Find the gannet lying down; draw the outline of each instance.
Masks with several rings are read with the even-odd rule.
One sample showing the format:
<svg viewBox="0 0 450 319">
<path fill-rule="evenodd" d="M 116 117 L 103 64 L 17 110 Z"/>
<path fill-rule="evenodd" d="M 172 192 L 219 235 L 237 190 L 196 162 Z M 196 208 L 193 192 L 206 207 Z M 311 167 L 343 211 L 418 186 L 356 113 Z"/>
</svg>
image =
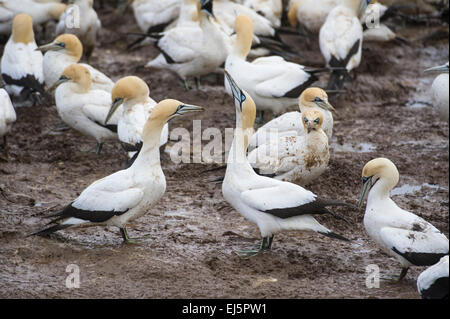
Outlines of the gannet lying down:
<svg viewBox="0 0 450 319">
<path fill-rule="evenodd" d="M 162 69 L 167 69 L 177 73 L 185 83 L 186 89 L 188 89 L 186 81 L 188 77 L 199 77 L 213 72 L 225 61 L 227 54 L 227 47 L 223 37 L 223 33 L 216 24 L 209 20 L 214 18 L 212 0 L 201 0 L 201 5 L 199 13 L 200 19 L 200 28 L 196 26 L 182 26 L 174 28 L 162 33 L 162 36 L 155 45 L 162 52 L 158 57 L 148 63 L 147 67 Z"/>
<path fill-rule="evenodd" d="M 1 70 L 3 79 L 5 83 L 5 88 L 10 95 L 20 97 L 21 101 L 31 100 L 35 103 L 41 101 L 41 95 L 45 95 L 43 68 L 43 57 L 41 52 L 34 51 L 37 47 L 34 37 L 32 17 L 25 14 L 18 14 L 14 19 L 12 33 L 5 47 L 1 61 Z"/>
<path fill-rule="evenodd" d="M 300 112 L 292 112 L 286 113 L 262 126 L 252 137 L 249 147 L 249 151 L 251 151 L 257 147 L 271 142 L 272 134 L 281 138 L 288 136 L 303 136 L 305 133 L 305 128 L 303 123 L 302 114 L 307 110 L 312 109 L 320 111 L 323 117 L 322 129 L 325 133 L 330 141 L 332 136 L 334 122 L 332 112 L 335 111 L 334 107 L 329 103 L 327 93 L 322 89 L 313 87 L 305 90 L 300 97 L 298 101 Z"/>
<path fill-rule="evenodd" d="M 283 8 L 282 0 L 243 0 L 243 5 L 244 5 L 252 9 L 256 12 L 263 16 L 271 22 L 273 26 L 277 28 L 281 26 L 281 20 Z"/>
<path fill-rule="evenodd" d="M 11 129 L 13 124 L 16 120 L 16 115 L 15 110 L 8 94 L 5 89 L 0 89 L 0 138 L 3 139 L 3 152 L 6 157 L 7 155 L 7 136 Z"/>
<path fill-rule="evenodd" d="M 61 16 L 59 22 L 56 27 L 56 35 L 66 34 L 68 33 L 76 35 L 82 43 L 85 49 L 86 57 L 89 59 L 97 43 L 97 35 L 101 28 L 101 22 L 98 17 L 96 12 L 93 8 L 94 2 L 93 0 L 75 0 L 74 4 L 67 7 L 67 8 Z M 79 25 L 75 25 L 71 19 L 76 16 L 79 17 Z M 70 19 L 72 23 L 67 23 Z"/>
<path fill-rule="evenodd" d="M 75 35 L 69 34 L 64 34 L 59 36 L 52 42 L 46 45 L 40 46 L 38 50 L 45 52 L 43 65 L 44 71 L 45 82 L 48 87 L 53 86 L 58 80 L 62 72 L 69 66 L 79 62 L 83 54 L 83 47 L 81 42 Z M 92 89 L 101 90 L 111 93 L 114 83 L 109 77 L 87 64 L 82 63 L 81 65 L 87 68 L 91 74 L 92 84 Z"/>
<path fill-rule="evenodd" d="M 377 158 L 367 163 L 363 169 L 362 174 L 363 186 L 360 199 L 360 208 L 367 194 L 368 194 L 367 204 L 364 219 L 364 225 L 368 234 L 380 247 L 383 251 L 397 259 L 403 267 L 399 280 L 404 279 L 410 266 L 431 266 L 438 262 L 441 258 L 449 253 L 449 242 L 444 234 L 422 218 L 400 208 L 390 199 L 389 193 L 397 184 L 399 180 L 399 173 L 395 165 L 389 160 L 385 158 Z"/>
<path fill-rule="evenodd" d="M 270 111 L 277 115 L 283 113 L 290 107 L 297 104 L 297 100 L 302 92 L 313 82 L 317 80 L 314 75 L 305 71 L 304 66 L 288 62 L 278 56 L 265 57 L 259 58 L 250 63 L 246 61 L 247 57 L 252 45 L 253 35 L 253 23 L 251 19 L 244 15 L 240 15 L 236 18 L 235 27 L 237 36 L 236 41 L 225 63 L 225 68 L 230 75 L 236 80 L 239 85 L 253 97 L 257 108 L 260 112 Z M 230 87 L 225 80 L 225 86 L 228 93 L 232 94 Z M 263 113 L 261 113 L 260 121 L 262 124 L 262 119 Z"/>
<path fill-rule="evenodd" d="M 304 186 L 309 184 L 321 176 L 326 169 L 330 158 L 327 135 L 322 130 L 323 117 L 321 111 L 310 109 L 302 113 L 303 123 L 306 132 L 300 136 L 285 136 L 275 140 L 273 143 L 265 144 L 252 151 L 248 156 L 248 160 L 257 173 L 261 175 L 273 177 L 278 180 L 292 182 Z"/>
<path fill-rule="evenodd" d="M 431 90 L 433 95 L 434 103 L 433 105 L 440 115 L 442 120 L 449 121 L 449 63 L 447 62 L 446 64 L 441 66 L 435 67 L 426 70 L 424 71 L 428 73 L 435 72 L 442 73 L 435 79 L 432 85 Z"/>
<path fill-rule="evenodd" d="M 131 5 L 134 13 L 135 18 L 139 27 L 142 31 L 147 33 L 162 32 L 168 24 L 178 17 L 180 6 L 180 0 L 168 0 L 164 1 L 144 0 L 134 0 Z"/>
<path fill-rule="evenodd" d="M 129 76 L 119 80 L 115 85 L 112 92 L 112 105 L 107 115 L 105 122 L 107 124 L 120 105 L 123 105 L 123 111 L 118 123 L 118 136 L 128 154 L 131 159 L 128 165 L 131 165 L 141 150 L 143 142 L 143 131 L 148 118 L 151 114 L 152 110 L 157 104 L 150 96 L 150 90 L 147 84 L 141 79 L 135 76 Z M 160 146 L 165 145 L 168 141 L 168 123 L 164 127 L 161 135 Z"/>
<path fill-rule="evenodd" d="M 430 267 L 419 275 L 417 282 L 418 291 L 423 299 L 449 299 L 449 257 L 448 255 L 440 259 L 438 263 Z"/>
<path fill-rule="evenodd" d="M 229 155 L 226 173 L 222 188 L 223 195 L 227 202 L 244 217 L 258 226 L 262 237 L 261 245 L 257 249 L 239 252 L 248 257 L 259 254 L 262 250 L 271 249 L 274 234 L 284 230 L 307 230 L 317 232 L 332 238 L 348 240 L 333 232 L 316 221 L 312 215 L 317 214 L 330 214 L 339 219 L 346 220 L 327 209 L 328 206 L 351 206 L 342 202 L 325 200 L 298 185 L 257 175 L 248 161 L 246 154 L 249 138 L 253 132 L 254 123 L 256 115 L 256 109 L 254 101 L 248 93 L 240 89 L 228 73 L 225 73 L 232 89 L 237 119 L 235 135 Z"/>
<path fill-rule="evenodd" d="M 96 139 L 97 143 L 97 154 L 100 153 L 103 143 L 108 140 L 113 140 L 117 139 L 117 124 L 121 115 L 122 110 L 116 113 L 114 118 L 110 119 L 109 124 L 105 124 L 105 120 L 111 104 L 111 94 L 104 91 L 95 89 L 90 86 L 92 82 L 89 70 L 81 64 L 73 64 L 65 69 L 60 78 L 55 84 L 56 89 L 55 96 L 56 105 L 58 113 L 63 121 L 69 126 L 85 135 Z"/>
<path fill-rule="evenodd" d="M 105 225 L 118 227 L 125 242 L 130 242 L 126 229 L 127 223 L 142 216 L 164 195 L 166 187 L 166 180 L 160 165 L 160 157 L 159 148 L 162 130 L 168 121 L 175 117 L 189 113 L 203 110 L 201 107 L 190 105 L 174 100 L 163 100 L 153 110 L 145 125 L 143 133 L 143 147 L 136 160 L 130 168 L 117 172 L 93 183 L 81 193 L 79 197 L 61 211 L 48 217 L 56 217 L 51 221 L 55 225 L 34 234 L 39 235 L 46 235 L 73 226 L 94 226 Z"/>
</svg>

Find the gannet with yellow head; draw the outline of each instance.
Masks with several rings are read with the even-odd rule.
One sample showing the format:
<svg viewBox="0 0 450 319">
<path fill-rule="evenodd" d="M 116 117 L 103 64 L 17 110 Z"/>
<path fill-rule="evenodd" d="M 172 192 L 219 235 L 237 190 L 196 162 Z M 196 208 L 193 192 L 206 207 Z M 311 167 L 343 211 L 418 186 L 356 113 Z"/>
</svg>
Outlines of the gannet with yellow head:
<svg viewBox="0 0 450 319">
<path fill-rule="evenodd" d="M 64 70 L 58 81 L 54 84 L 53 88 L 56 88 L 55 96 L 56 106 L 61 119 L 69 126 L 85 135 L 96 139 L 97 143 L 97 153 L 100 153 L 103 143 L 108 140 L 113 140 L 117 139 L 117 124 L 121 115 L 122 110 L 116 113 L 114 117 L 110 119 L 108 124 L 104 123 L 111 104 L 111 94 L 107 92 L 93 88 L 91 76 L 89 70 L 84 66 L 80 64 L 72 64 Z"/>
<path fill-rule="evenodd" d="M 441 119 L 448 122 L 449 120 L 449 62 L 441 66 L 435 67 L 425 70 L 426 73 L 440 73 L 433 82 L 431 89 L 432 94 L 434 102 L 433 107 L 440 113 Z"/>
<path fill-rule="evenodd" d="M 119 171 L 95 182 L 83 191 L 79 197 L 61 211 L 50 216 L 55 218 L 52 222 L 53 226 L 36 233 L 38 235 L 46 235 L 73 226 L 96 226 L 100 225 L 115 226 L 120 229 L 124 242 L 131 242 L 125 227 L 127 223 L 142 216 L 162 198 L 166 189 L 166 180 L 160 164 L 160 157 L 159 148 L 162 131 L 169 120 L 188 113 L 202 111 L 201 107 L 185 104 L 176 100 L 163 100 L 155 106 L 146 122 L 143 132 L 143 144 L 142 149 L 132 166 L 127 169 Z"/>
<path fill-rule="evenodd" d="M 255 249 L 239 252 L 247 257 L 259 254 L 263 250 L 270 249 L 275 234 L 284 230 L 295 230 L 314 231 L 332 238 L 347 240 L 343 237 L 333 232 L 319 223 L 312 215 L 317 214 L 330 214 L 339 219 L 346 220 L 327 209 L 328 206 L 350 206 L 349 204 L 321 199 L 316 195 L 300 186 L 295 184 L 257 175 L 250 164 L 246 156 L 248 144 L 254 129 L 254 123 L 256 115 L 256 108 L 252 97 L 246 92 L 240 89 L 227 72 L 226 77 L 232 90 L 236 113 L 236 129 L 232 146 L 229 155 L 226 173 L 222 188 L 223 195 L 227 202 L 244 217 L 258 226 L 262 237 L 261 245 Z"/>
<path fill-rule="evenodd" d="M 48 87 L 53 86 L 58 80 L 62 72 L 69 66 L 79 62 L 83 54 L 83 46 L 79 39 L 75 35 L 69 34 L 64 34 L 57 37 L 53 42 L 39 47 L 38 50 L 45 52 L 43 65 L 44 69 L 45 82 Z M 109 77 L 87 64 L 81 63 L 81 65 L 88 69 L 91 75 L 93 89 L 105 91 L 111 93 L 114 83 Z"/>
<path fill-rule="evenodd" d="M 120 105 L 123 105 L 123 112 L 118 123 L 118 133 L 119 139 L 122 143 L 127 151 L 131 159 L 128 165 L 131 165 L 133 160 L 137 157 L 140 150 L 142 148 L 143 140 L 142 136 L 145 124 L 153 109 L 157 104 L 150 96 L 150 90 L 147 84 L 141 78 L 134 76 L 130 76 L 120 79 L 115 85 L 112 92 L 112 104 L 104 123 L 109 123 L 109 121 Z M 166 124 L 163 129 L 161 136 L 160 146 L 166 145 L 168 138 L 168 124 Z"/>
<path fill-rule="evenodd" d="M 1 88 L 0 91 L 0 137 L 3 141 L 3 152 L 6 157 L 7 155 L 7 136 L 11 129 L 13 124 L 16 120 L 16 115 L 15 110 L 12 103 L 7 91 Z"/>
<path fill-rule="evenodd" d="M 43 64 L 43 57 L 41 52 L 34 51 L 37 47 L 34 36 L 32 17 L 26 14 L 19 14 L 15 16 L 13 23 L 12 33 L 5 47 L 1 61 L 1 70 L 3 79 L 5 83 L 5 88 L 10 95 L 19 97 L 23 100 L 28 100 L 32 99 L 35 102 L 40 102 L 40 96 L 45 93 L 44 85 Z"/>
<path fill-rule="evenodd" d="M 441 258 L 449 253 L 449 242 L 445 235 L 431 224 L 420 217 L 399 207 L 389 197 L 391 191 L 397 184 L 399 180 L 399 171 L 393 162 L 385 158 L 376 158 L 365 165 L 362 171 L 363 187 L 361 193 L 359 206 L 362 206 L 364 200 L 368 194 L 364 220 L 364 225 L 367 233 L 383 251 L 397 259 L 403 267 L 399 280 L 404 279 L 410 266 L 429 266 L 438 262 Z"/>
</svg>

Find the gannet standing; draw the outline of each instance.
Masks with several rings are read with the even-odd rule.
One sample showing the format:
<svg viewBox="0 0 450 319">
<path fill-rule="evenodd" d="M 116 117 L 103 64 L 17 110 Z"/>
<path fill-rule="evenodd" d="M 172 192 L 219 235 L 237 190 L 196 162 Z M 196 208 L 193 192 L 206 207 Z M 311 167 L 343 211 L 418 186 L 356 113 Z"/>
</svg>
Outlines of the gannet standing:
<svg viewBox="0 0 450 319">
<path fill-rule="evenodd" d="M 58 80 L 62 72 L 69 66 L 79 62 L 83 54 L 83 47 L 81 42 L 75 35 L 69 34 L 64 34 L 59 36 L 52 42 L 46 45 L 40 46 L 38 50 L 45 52 L 43 65 L 44 71 L 45 82 L 48 87 L 53 86 Z M 91 75 L 93 89 L 102 90 L 110 93 L 115 83 L 107 76 L 91 66 L 83 63 L 81 65 L 87 68 Z"/>
<path fill-rule="evenodd" d="M 97 43 L 97 35 L 101 28 L 101 22 L 98 17 L 96 12 L 93 8 L 94 0 L 76 0 L 73 5 L 68 6 L 65 12 L 61 16 L 56 28 L 56 35 L 59 35 L 68 33 L 76 35 L 83 44 L 86 56 L 89 59 Z M 79 16 L 79 25 L 69 25 L 67 20 L 74 16 Z"/>
<path fill-rule="evenodd" d="M 448 255 L 440 259 L 438 263 L 430 267 L 420 274 L 417 281 L 417 287 L 422 299 L 449 299 L 449 257 Z"/>
<path fill-rule="evenodd" d="M 433 96 L 435 109 L 438 111 L 443 121 L 444 120 L 449 121 L 449 63 L 447 62 L 446 64 L 441 66 L 435 67 L 426 70 L 424 71 L 428 73 L 435 72 L 442 73 L 435 79 L 432 85 L 431 89 Z"/>
<path fill-rule="evenodd" d="M 34 37 L 32 17 L 26 14 L 19 14 L 14 18 L 12 34 L 5 47 L 1 61 L 1 70 L 3 79 L 6 85 L 5 88 L 10 95 L 19 97 L 23 100 L 27 100 L 31 99 L 35 102 L 40 102 L 41 95 L 45 94 L 44 86 L 43 63 L 43 57 L 41 52 L 34 51 L 37 47 Z"/>
<path fill-rule="evenodd" d="M 174 100 L 163 100 L 153 110 L 145 125 L 143 132 L 143 144 L 142 149 L 132 166 L 127 169 L 119 171 L 93 183 L 82 192 L 80 196 L 58 213 L 48 216 L 56 218 L 50 222 L 55 225 L 34 234 L 39 235 L 46 235 L 73 226 L 96 226 L 103 225 L 119 227 L 124 242 L 131 242 L 125 227 L 127 223 L 142 216 L 163 197 L 166 189 L 166 180 L 160 165 L 160 157 L 159 148 L 162 130 L 167 122 L 172 118 L 189 113 L 203 110 L 201 107 L 190 105 Z"/>
<path fill-rule="evenodd" d="M 6 157 L 7 155 L 7 136 L 11 129 L 12 125 L 16 120 L 16 113 L 9 96 L 6 90 L 0 88 L 0 137 L 3 141 L 3 152 Z"/>
<path fill-rule="evenodd" d="M 333 232 L 316 221 L 312 215 L 317 214 L 330 214 L 339 219 L 345 219 L 328 210 L 326 206 L 349 205 L 341 202 L 324 200 L 318 197 L 313 193 L 297 185 L 257 175 L 248 161 L 246 154 L 249 138 L 253 134 L 256 111 L 255 103 L 249 94 L 239 88 L 228 73 L 225 73 L 231 87 L 236 110 L 236 130 L 232 146 L 229 155 L 226 173 L 222 188 L 223 195 L 227 202 L 244 217 L 258 226 L 260 230 L 262 238 L 260 246 L 253 250 L 240 252 L 245 256 L 249 257 L 259 254 L 262 250 L 271 249 L 274 234 L 284 230 L 305 230 L 314 231 L 330 237 L 345 240 L 345 238 Z"/>
<path fill-rule="evenodd" d="M 55 84 L 56 89 L 55 96 L 56 105 L 58 113 L 63 121 L 69 126 L 85 135 L 92 137 L 97 140 L 97 154 L 100 153 L 104 141 L 117 139 L 117 124 L 122 112 L 117 112 L 113 118 L 106 125 L 105 120 L 111 104 L 111 94 L 104 91 L 95 89 L 90 86 L 92 82 L 89 70 L 81 64 L 73 64 L 65 69 L 60 78 Z"/>
<path fill-rule="evenodd" d="M 118 136 L 124 147 L 128 152 L 129 156 L 132 160 L 127 164 L 130 165 L 134 161 L 142 147 L 143 141 L 143 131 L 148 118 L 151 114 L 152 110 L 157 104 L 150 96 L 150 90 L 147 84 L 141 79 L 135 76 L 129 76 L 119 80 L 115 85 L 112 92 L 112 105 L 104 123 L 108 124 L 109 120 L 119 106 L 123 104 L 123 110 L 118 123 Z M 168 141 L 168 124 L 166 124 L 161 134 L 160 146 L 165 145 Z"/>
<path fill-rule="evenodd" d="M 235 28 L 237 36 L 232 50 L 226 60 L 225 67 L 227 71 L 245 91 L 249 92 L 256 104 L 257 109 L 262 112 L 267 111 L 271 111 L 276 115 L 283 113 L 290 107 L 297 104 L 297 100 L 302 92 L 313 82 L 317 79 L 314 75 L 305 71 L 303 66 L 285 61 L 284 59 L 278 56 L 265 57 L 259 58 L 250 63 L 246 61 L 247 56 L 251 49 L 253 37 L 253 23 L 251 19 L 243 14 L 236 17 Z M 225 86 L 228 93 L 232 94 L 230 87 L 225 80 Z M 262 122 L 262 114 L 259 121 Z"/>
<path fill-rule="evenodd" d="M 367 163 L 363 169 L 362 174 L 363 186 L 359 202 L 360 208 L 367 194 L 368 194 L 367 204 L 364 219 L 364 225 L 368 234 L 380 247 L 383 251 L 397 259 L 403 267 L 399 280 L 404 279 L 410 266 L 430 266 L 438 262 L 441 258 L 449 253 L 449 242 L 445 235 L 428 222 L 416 215 L 400 208 L 389 198 L 389 193 L 397 184 L 399 180 L 399 173 L 395 165 L 389 160 L 385 158 L 377 158 Z"/>
</svg>

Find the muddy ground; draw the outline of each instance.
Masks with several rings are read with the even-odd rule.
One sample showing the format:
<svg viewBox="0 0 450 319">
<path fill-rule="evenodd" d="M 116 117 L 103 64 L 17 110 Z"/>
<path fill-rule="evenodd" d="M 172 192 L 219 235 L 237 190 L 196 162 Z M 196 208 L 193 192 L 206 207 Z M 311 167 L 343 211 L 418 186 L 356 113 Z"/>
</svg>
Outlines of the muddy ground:
<svg viewBox="0 0 450 319">
<path fill-rule="evenodd" d="M 415 280 L 424 267 L 412 269 L 405 280 L 400 284 L 381 283 L 380 289 L 367 289 L 365 283 L 367 265 L 376 264 L 384 275 L 398 274 L 401 268 L 395 260 L 382 253 L 366 235 L 363 225 L 363 211 L 336 210 L 352 222 L 352 227 L 328 217 L 319 218 L 325 225 L 351 239 L 351 243 L 336 241 L 313 233 L 287 232 L 276 236 L 272 251 L 248 260 L 239 258 L 233 250 L 256 243 L 260 239 L 257 228 L 228 206 L 222 197 L 220 184 L 207 183 L 220 172 L 203 173 L 216 165 L 162 163 L 168 186 L 164 198 L 143 217 L 129 224 L 129 236 L 140 238 L 142 245 L 123 245 L 118 229 L 101 227 L 62 232 L 50 238 L 26 237 L 46 224 L 43 217 L 71 202 L 86 187 L 94 181 L 123 168 L 126 158 L 118 142 L 106 144 L 100 156 L 90 152 L 96 143 L 72 130 L 54 131 L 61 122 L 52 104 L 41 107 L 17 108 L 18 118 L 10 137 L 9 161 L 0 163 L 0 298 L 418 298 Z M 402 36 L 413 41 L 412 45 L 364 43 L 363 63 L 354 74 L 355 80 L 347 85 L 347 92 L 332 102 L 337 110 L 329 167 L 325 174 L 309 189 L 322 196 L 356 203 L 359 197 L 361 169 L 367 161 L 380 156 L 389 157 L 398 167 L 401 177 L 393 199 L 403 208 L 416 213 L 449 235 L 448 123 L 441 120 L 430 104 L 429 87 L 435 77 L 423 75 L 423 69 L 448 62 L 448 27 L 403 24 L 391 19 L 388 24 Z M 235 119 L 232 102 L 223 89 L 223 79 L 212 76 L 204 80 L 201 89 L 186 92 L 176 75 L 160 71 L 147 70 L 141 67 L 158 52 L 150 46 L 129 53 L 124 50 L 127 40 L 123 33 L 137 30 L 132 14 L 118 15 L 108 7 L 100 11 L 104 29 L 91 63 L 116 80 L 125 75 L 137 75 L 149 82 L 153 99 L 173 98 L 207 107 L 205 113 L 194 117 L 202 120 L 202 127 L 233 128 Z M 290 36 L 285 39 L 297 47 L 302 64 L 319 67 L 324 63 L 316 41 Z M 66 289 L 66 267 L 70 264 L 79 265 L 81 275 L 80 289 Z M 192 129 L 193 116 L 172 121 L 171 126 Z M 425 38 L 435 32 L 445 37 Z M 318 85 L 326 84 L 325 76 Z"/>
</svg>

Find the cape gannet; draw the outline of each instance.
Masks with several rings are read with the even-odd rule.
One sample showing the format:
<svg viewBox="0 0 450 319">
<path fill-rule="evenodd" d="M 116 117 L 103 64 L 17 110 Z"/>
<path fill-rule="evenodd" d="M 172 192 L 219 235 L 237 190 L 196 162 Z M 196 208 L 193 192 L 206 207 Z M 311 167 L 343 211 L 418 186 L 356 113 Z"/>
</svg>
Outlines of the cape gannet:
<svg viewBox="0 0 450 319">
<path fill-rule="evenodd" d="M 292 182 L 304 186 L 308 185 L 322 175 L 326 169 L 330 158 L 328 142 L 328 138 L 321 128 L 323 121 L 323 114 L 319 111 L 314 109 L 310 109 L 302 112 L 303 125 L 305 129 L 305 133 L 300 136 L 285 136 L 275 140 L 274 143 L 265 144 L 252 151 L 248 156 L 248 160 L 257 173 L 261 175 L 272 177 L 278 180 Z"/>
<path fill-rule="evenodd" d="M 52 42 L 46 45 L 40 46 L 38 50 L 45 52 L 43 65 L 44 71 L 45 82 L 48 87 L 53 86 L 58 80 L 62 72 L 69 66 L 79 62 L 83 54 L 83 47 L 81 42 L 75 35 L 69 34 L 64 34 L 59 36 Z M 114 82 L 104 74 L 91 66 L 83 63 L 81 65 L 87 68 L 91 74 L 92 84 L 92 88 L 98 90 L 102 90 L 110 93 L 114 85 Z"/>
<path fill-rule="evenodd" d="M 183 1 L 177 0 L 156 1 L 152 0 L 134 0 L 131 5 L 134 13 L 135 18 L 139 27 L 142 31 L 147 33 L 162 32 L 165 28 L 169 24 L 179 16 L 180 4 Z"/>
<path fill-rule="evenodd" d="M 119 139 L 122 143 L 127 151 L 131 159 L 128 165 L 131 165 L 134 160 L 138 155 L 143 143 L 143 131 L 148 118 L 151 114 L 152 110 L 157 104 L 150 96 L 150 90 L 147 84 L 141 79 L 135 76 L 129 76 L 119 80 L 115 85 L 112 92 L 112 104 L 110 110 L 107 115 L 105 122 L 107 124 L 112 116 L 116 111 L 119 106 L 123 104 L 123 111 L 118 123 L 118 133 Z M 168 124 L 166 124 L 161 134 L 160 147 L 164 145 L 168 142 L 168 137 L 169 133 Z"/>
<path fill-rule="evenodd" d="M 428 222 L 416 215 L 400 208 L 389 198 L 389 193 L 397 184 L 399 180 L 399 173 L 395 165 L 387 158 L 377 158 L 367 163 L 364 167 L 362 173 L 363 187 L 361 193 L 359 205 L 362 206 L 364 199 L 368 195 L 367 204 L 364 219 L 364 225 L 368 234 L 382 250 L 399 261 L 403 268 L 398 280 L 404 279 L 410 266 L 430 266 L 438 262 L 441 258 L 449 253 L 449 242 L 445 235 Z"/>
<path fill-rule="evenodd" d="M 331 74 L 327 89 L 340 91 L 343 87 L 345 79 L 349 77 L 349 72 L 358 67 L 361 61 L 363 36 L 363 28 L 360 22 L 359 18 L 364 12 L 371 0 L 354 1 L 354 5 L 351 7 L 339 5 L 332 10 L 320 30 L 319 37 L 320 48 L 327 65 L 333 70 Z"/>
<path fill-rule="evenodd" d="M 95 89 L 90 86 L 92 82 L 90 73 L 88 69 L 82 65 L 78 64 L 73 64 L 65 69 L 60 78 L 55 84 L 56 89 L 55 96 L 56 105 L 58 113 L 63 121 L 69 126 L 85 135 L 95 138 L 97 142 L 97 153 L 100 153 L 103 143 L 107 140 L 112 140 L 117 139 L 117 124 L 121 114 L 117 112 L 114 118 L 110 119 L 109 124 L 105 124 L 105 119 L 108 113 L 111 103 L 111 94 L 104 91 Z"/>
<path fill-rule="evenodd" d="M 56 35 L 67 34 L 73 34 L 77 36 L 82 43 L 85 49 L 85 56 L 89 59 L 97 43 L 97 35 L 101 28 L 101 22 L 98 17 L 96 12 L 93 8 L 94 0 L 76 0 L 73 5 L 68 6 L 64 13 L 62 15 L 56 27 Z M 78 25 L 66 23 L 72 17 L 79 17 Z"/>
<path fill-rule="evenodd" d="M 334 120 L 331 112 L 335 110 L 328 100 L 328 94 L 322 89 L 314 87 L 305 90 L 300 97 L 298 101 L 300 112 L 288 112 L 262 126 L 254 135 L 251 139 L 249 147 L 249 151 L 251 151 L 257 147 L 271 142 L 272 134 L 274 133 L 280 138 L 288 136 L 292 137 L 305 135 L 305 128 L 303 123 L 302 114 L 309 109 L 314 109 L 320 111 L 323 117 L 322 129 L 327 136 L 329 141 L 331 141 L 333 130 Z"/>
<path fill-rule="evenodd" d="M 422 299 L 449 299 L 449 257 L 448 255 L 440 259 L 438 263 L 430 267 L 419 275 L 417 282 L 417 287 Z"/>
<path fill-rule="evenodd" d="M 6 90 L 0 88 L 0 137 L 3 141 L 3 152 L 6 157 L 7 155 L 7 136 L 11 129 L 12 125 L 16 120 L 16 113 L 9 96 Z"/>
<path fill-rule="evenodd" d="M 216 24 L 210 20 L 214 18 L 212 0 L 200 0 L 201 4 L 199 13 L 200 19 L 200 28 L 196 26 L 188 26 L 176 27 L 167 31 L 162 33 L 162 37 L 157 41 L 156 46 L 162 52 L 159 56 L 147 64 L 147 67 L 162 69 L 167 69 L 177 73 L 184 82 L 187 90 L 187 77 L 199 77 L 215 71 L 225 60 L 227 56 L 227 47 L 223 37 L 223 33 Z"/>
<path fill-rule="evenodd" d="M 256 115 L 256 109 L 254 101 L 248 93 L 240 89 L 227 72 L 226 77 L 231 87 L 236 111 L 236 129 L 232 146 L 229 155 L 226 173 L 222 188 L 223 195 L 227 202 L 244 217 L 258 226 L 260 230 L 262 238 L 261 244 L 256 249 L 239 252 L 244 256 L 248 257 L 257 255 L 262 251 L 271 248 L 274 235 L 282 230 L 307 230 L 317 232 L 332 238 L 348 240 L 333 232 L 316 221 L 313 214 L 330 214 L 339 219 L 346 220 L 327 209 L 328 206 L 349 205 L 341 202 L 325 200 L 298 185 L 257 175 L 248 161 L 246 154 L 249 138 L 253 132 Z"/>
<path fill-rule="evenodd" d="M 83 191 L 79 197 L 61 211 L 50 216 L 56 218 L 50 223 L 57 224 L 34 234 L 39 235 L 45 235 L 73 226 L 96 226 L 100 225 L 115 226 L 119 228 L 124 242 L 131 242 L 125 227 L 127 223 L 142 216 L 164 195 L 166 188 L 166 180 L 160 165 L 160 157 L 159 148 L 162 130 L 167 122 L 175 117 L 193 112 L 203 111 L 201 107 L 190 105 L 174 100 L 164 100 L 154 107 L 145 125 L 143 133 L 143 144 L 142 149 L 137 158 L 131 167 L 117 172 L 95 182 Z"/>
<path fill-rule="evenodd" d="M 443 120 L 449 121 L 449 63 L 447 62 L 446 64 L 441 66 L 435 67 L 425 70 L 425 72 L 430 73 L 436 72 L 441 73 L 434 81 L 431 88 L 432 93 L 434 101 L 433 105 L 438 112 Z"/>
<path fill-rule="evenodd" d="M 43 57 L 41 52 L 34 51 L 37 47 L 34 36 L 32 17 L 26 14 L 18 14 L 14 19 L 13 24 L 12 33 L 5 47 L 1 61 L 2 76 L 6 85 L 5 88 L 10 95 L 20 97 L 22 101 L 31 99 L 35 102 L 40 102 L 41 95 L 45 94 L 43 68 Z"/>
<path fill-rule="evenodd" d="M 246 61 L 247 57 L 252 45 L 253 35 L 253 23 L 251 19 L 243 14 L 236 17 L 235 28 L 237 36 L 232 50 L 226 60 L 225 67 L 227 71 L 237 82 L 240 86 L 251 95 L 255 102 L 258 110 L 262 112 L 267 111 L 271 111 L 276 115 L 283 113 L 290 107 L 297 104 L 297 100 L 301 93 L 313 82 L 317 79 L 314 75 L 305 71 L 304 66 L 285 61 L 282 57 L 276 56 L 258 58 L 251 63 Z M 232 94 L 230 87 L 225 80 L 225 86 L 228 93 Z M 262 123 L 263 112 L 261 113 L 260 122 Z"/>
</svg>

